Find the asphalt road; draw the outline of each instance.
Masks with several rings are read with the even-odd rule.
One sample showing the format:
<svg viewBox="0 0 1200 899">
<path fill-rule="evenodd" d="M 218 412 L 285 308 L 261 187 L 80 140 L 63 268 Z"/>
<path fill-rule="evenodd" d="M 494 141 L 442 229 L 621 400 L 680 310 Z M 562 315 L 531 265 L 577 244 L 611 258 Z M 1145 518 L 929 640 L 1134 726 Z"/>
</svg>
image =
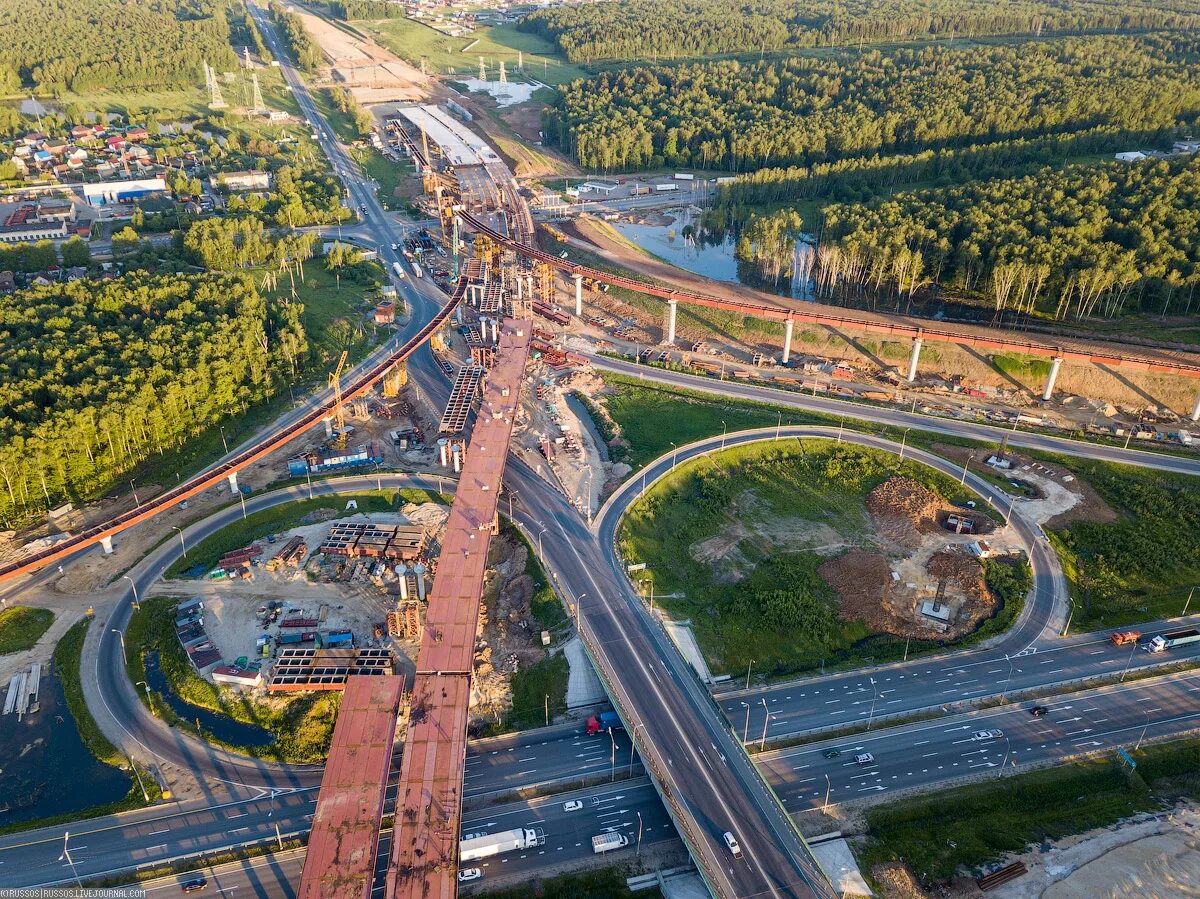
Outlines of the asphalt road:
<svg viewBox="0 0 1200 899">
<path fill-rule="evenodd" d="M 755 760 L 793 815 L 824 806 L 827 788 L 830 803 L 850 801 L 873 794 L 942 784 L 972 776 L 1018 772 L 1035 765 L 1059 763 L 1082 754 L 1112 752 L 1119 746 L 1131 750 L 1144 741 L 1200 729 L 1200 675 L 1188 674 L 1123 684 L 1041 701 L 1047 712 L 1044 717 L 1034 717 L 1029 710 L 1039 703 L 1031 702 L 1003 709 L 940 718 L 759 755 Z M 854 755 L 868 752 L 874 759 L 866 764 L 855 763 Z M 1001 735 L 975 739 L 975 732 L 999 731 Z M 825 758 L 826 750 L 839 750 L 837 758 Z"/>
</svg>

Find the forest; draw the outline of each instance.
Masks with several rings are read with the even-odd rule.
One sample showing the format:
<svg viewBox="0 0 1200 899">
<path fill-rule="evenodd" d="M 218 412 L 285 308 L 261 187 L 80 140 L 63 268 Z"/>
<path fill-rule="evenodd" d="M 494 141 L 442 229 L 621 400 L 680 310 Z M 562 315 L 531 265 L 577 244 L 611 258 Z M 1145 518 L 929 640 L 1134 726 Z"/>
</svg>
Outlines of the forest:
<svg viewBox="0 0 1200 899">
<path fill-rule="evenodd" d="M 733 4 L 712 0 L 629 0 L 568 5 L 536 11 L 523 17 L 518 27 L 554 41 L 572 63 L 609 59 L 659 60 L 727 53 L 761 53 L 792 48 L 833 47 L 946 38 L 1164 29 L 1192 29 L 1200 25 L 1200 1 L 1184 0 L 1163 3 L 1152 0 L 941 0 L 742 0 Z"/>
<path fill-rule="evenodd" d="M 204 60 L 219 70 L 236 66 L 225 8 L 220 0 L 176 0 L 166 4 L 152 0 L 126 0 L 120 4 L 102 0 L 44 0 L 34 3 L 6 0 L 0 7 L 0 93 L 9 94 L 30 90 L 46 96 L 111 89 L 175 88 L 202 85 Z"/>
<path fill-rule="evenodd" d="M 1200 156 L 1171 159 L 1046 169 L 1021 177 L 972 182 L 956 187 L 902 193 L 868 204 L 833 204 L 825 207 L 820 245 L 812 252 L 792 253 L 798 220 L 792 209 L 750 218 L 739 239 L 738 256 L 759 266 L 764 276 L 790 274 L 794 265 L 813 280 L 819 298 L 850 298 L 906 308 L 916 291 L 935 286 L 977 296 L 993 308 L 995 317 L 1041 315 L 1056 319 L 1117 316 L 1132 311 L 1185 314 L 1193 311 L 1200 271 Z"/>
<path fill-rule="evenodd" d="M 764 167 L 804 166 L 877 153 L 920 153 L 989 142 L 1108 127 L 1142 133 L 1200 119 L 1200 35 L 1161 34 L 1136 37 L 1083 37 L 1030 42 L 1017 46 L 926 47 L 919 49 L 844 51 L 825 58 L 801 58 L 745 64 L 732 60 L 630 69 L 605 73 L 561 87 L 555 104 L 543 113 L 545 140 L 569 153 L 585 168 L 605 171 L 664 166 L 743 171 Z"/>
<path fill-rule="evenodd" d="M 319 47 L 304 27 L 302 19 L 294 13 L 288 11 L 280 4 L 272 0 L 269 7 L 271 15 L 298 66 L 306 72 L 313 73 L 320 67 L 323 57 Z"/>
<path fill-rule="evenodd" d="M 231 413 L 272 394 L 283 376 L 288 355 L 308 352 L 299 304 L 270 307 L 247 274 L 135 274 L 110 281 L 83 281 L 18 291 L 0 299 L 0 517 L 11 522 L 64 501 L 97 497 L 150 455 L 168 453 Z"/>
</svg>

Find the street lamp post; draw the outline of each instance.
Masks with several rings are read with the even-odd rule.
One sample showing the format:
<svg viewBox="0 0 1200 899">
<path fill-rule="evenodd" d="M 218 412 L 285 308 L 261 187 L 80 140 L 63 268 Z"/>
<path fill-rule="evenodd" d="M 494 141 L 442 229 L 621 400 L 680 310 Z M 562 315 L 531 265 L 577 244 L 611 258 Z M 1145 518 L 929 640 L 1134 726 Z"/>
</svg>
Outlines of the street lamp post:
<svg viewBox="0 0 1200 899">
<path fill-rule="evenodd" d="M 727 424 L 723 419 L 721 422 L 723 426 L 722 438 L 721 443 L 721 449 L 724 449 L 726 440 L 727 430 Z"/>
<path fill-rule="evenodd" d="M 616 753 L 615 736 L 613 728 L 609 728 L 610 739 L 612 744 L 611 755 L 611 775 L 610 782 L 615 782 L 615 765 Z"/>
<path fill-rule="evenodd" d="M 227 439 L 225 433 L 223 425 L 219 427 L 222 438 L 225 453 L 228 454 L 229 450 L 228 449 Z"/>
<path fill-rule="evenodd" d="M 636 856 L 640 856 L 640 846 L 643 834 L 643 823 L 641 811 L 637 811 L 637 815 L 639 824 L 638 831 L 637 845 Z"/>
<path fill-rule="evenodd" d="M 1005 737 L 1006 741 L 1006 752 L 999 769 L 998 778 L 1002 777 L 1005 766 L 1011 753 L 1011 744 L 1009 736 L 1006 733 Z"/>
<path fill-rule="evenodd" d="M 1009 667 L 1008 672 L 1001 695 L 1001 702 L 1005 698 L 1012 675 L 1013 671 L 1013 660 L 1006 652 L 1005 657 Z"/>
<path fill-rule="evenodd" d="M 118 635 L 121 647 L 123 664 L 127 665 L 127 661 L 124 642 L 123 639 L 123 635 L 121 631 L 115 628 L 111 628 L 112 632 Z"/>
<path fill-rule="evenodd" d="M 70 854 L 68 846 L 69 835 L 69 831 L 65 831 L 64 837 L 63 851 L 58 860 L 61 861 L 65 858 L 72 870 L 73 875 L 80 890 L 82 890 L 82 883 L 77 872 Z"/>
<path fill-rule="evenodd" d="M 870 682 L 872 686 L 874 693 L 870 709 L 867 727 L 870 731 L 873 721 L 873 712 L 878 696 L 878 692 L 876 683 L 873 678 L 870 678 Z"/>
<path fill-rule="evenodd" d="M 1121 674 L 1119 682 L 1123 682 L 1124 679 L 1131 665 L 1134 654 L 1139 645 L 1136 639 L 1131 642 L 1131 650 Z"/>
<path fill-rule="evenodd" d="M 906 428 L 903 432 L 902 437 L 902 441 L 899 454 L 899 459 L 903 462 L 906 443 L 907 435 L 912 428 Z"/>
<path fill-rule="evenodd" d="M 746 681 L 746 688 L 748 690 L 750 683 L 751 670 L 755 660 L 751 660 L 748 666 Z"/>
<path fill-rule="evenodd" d="M 1150 710 L 1144 710 L 1146 717 L 1146 721 L 1142 731 L 1136 744 L 1135 745 L 1135 752 L 1139 749 L 1148 728 L 1150 721 Z"/>
<path fill-rule="evenodd" d="M 129 581 L 131 585 L 133 596 L 133 606 L 136 610 L 140 608 L 140 601 L 136 585 L 133 579 L 128 575 L 123 575 L 122 578 Z"/>
<path fill-rule="evenodd" d="M 1068 636 L 1070 624 L 1073 617 L 1074 607 L 1075 603 L 1073 597 L 1069 596 L 1070 608 L 1069 614 L 1061 635 L 1064 638 Z"/>
<path fill-rule="evenodd" d="M 1189 606 L 1196 588 L 1193 586 L 1189 592 L 1188 597 L 1185 603 L 1183 610 L 1182 615 L 1186 616 Z"/>
<path fill-rule="evenodd" d="M 130 483 L 132 492 L 135 500 L 135 506 L 140 509 L 140 500 L 137 494 L 134 479 L 131 479 Z"/>
<path fill-rule="evenodd" d="M 671 471 L 673 471 L 676 465 L 678 448 L 676 444 L 672 442 L 670 444 L 673 448 Z"/>
<path fill-rule="evenodd" d="M 827 783 L 827 790 L 824 804 L 822 809 L 823 813 L 827 812 L 829 804 L 831 788 L 831 783 L 829 775 L 826 772 L 825 776 Z"/>
<path fill-rule="evenodd" d="M 778 440 L 780 436 L 782 414 L 779 410 L 777 420 L 777 426 L 775 436 L 775 440 Z"/>
<path fill-rule="evenodd" d="M 745 745 L 748 741 L 748 731 L 750 712 L 750 705 L 744 701 L 740 703 L 746 708 L 746 714 L 743 735 L 743 744 Z"/>
<path fill-rule="evenodd" d="M 771 717 L 769 713 L 766 698 L 762 697 L 762 703 L 764 710 L 764 722 L 762 734 L 760 742 L 760 752 L 765 751 L 765 739 L 767 734 L 768 724 Z"/>
<path fill-rule="evenodd" d="M 142 684 L 147 699 L 148 705 L 152 714 L 154 713 L 153 703 L 149 685 L 146 681 L 135 682 L 135 687 Z"/>
<path fill-rule="evenodd" d="M 180 538 L 182 551 L 184 559 L 187 559 L 187 554 L 186 545 L 181 527 L 176 526 L 171 527 L 178 532 Z"/>
</svg>

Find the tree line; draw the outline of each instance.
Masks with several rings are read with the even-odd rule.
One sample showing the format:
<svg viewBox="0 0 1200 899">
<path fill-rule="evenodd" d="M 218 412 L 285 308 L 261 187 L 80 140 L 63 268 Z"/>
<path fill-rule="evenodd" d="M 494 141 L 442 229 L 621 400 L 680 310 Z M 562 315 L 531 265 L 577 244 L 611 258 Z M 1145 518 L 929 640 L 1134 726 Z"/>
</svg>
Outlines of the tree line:
<svg viewBox="0 0 1200 899">
<path fill-rule="evenodd" d="M 320 48 L 305 28 L 299 15 L 288 11 L 275 0 L 271 0 L 269 7 L 270 13 L 297 65 L 306 72 L 316 72 L 322 62 L 323 58 Z"/>
<path fill-rule="evenodd" d="M 347 21 L 356 20 L 368 20 L 394 18 L 403 18 L 406 14 L 406 10 L 403 4 L 391 2 L 387 0 L 340 0 L 331 4 L 332 15 Z"/>
<path fill-rule="evenodd" d="M 718 0 L 626 0 L 620 3 L 590 3 L 539 10 L 524 16 L 517 27 L 555 42 L 571 62 L 591 62 L 603 59 L 661 60 L 728 53 L 744 54 L 817 47 L 861 46 L 865 44 L 993 35 L 1023 35 L 1159 29 L 1192 29 L 1200 25 L 1200 2 L 1177 0 L 1168 6 L 1151 0 L 1135 0 L 1120 4 L 1103 0 L 820 0 L 743 0 L 732 5 Z M 367 0 L 348 0 L 344 5 L 387 6 Z"/>
<path fill-rule="evenodd" d="M 903 309 L 918 291 L 936 287 L 974 296 L 992 307 L 996 317 L 1040 315 L 1056 319 L 1118 316 L 1131 311 L 1189 314 L 1193 310 L 1200 269 L 1200 156 L 1162 160 L 1048 168 L 1020 177 L 974 182 L 955 187 L 902 193 L 867 204 L 833 204 L 825 207 L 821 241 L 815 252 L 795 257 L 821 298 L 891 303 Z M 794 212 L 786 210 L 751 219 L 752 234 L 787 230 Z M 776 265 L 768 241 L 761 257 L 752 241 L 745 248 L 758 265 Z"/>
<path fill-rule="evenodd" d="M 1159 34 L 1135 37 L 1080 37 L 1016 45 L 912 48 L 743 64 L 735 60 L 626 69 L 602 74 L 561 87 L 556 102 L 543 113 L 544 137 L 592 170 L 674 167 L 744 171 L 765 167 L 804 166 L 879 153 L 910 153 L 1108 127 L 1138 132 L 1156 131 L 1200 119 L 1200 37 L 1190 34 Z"/>
<path fill-rule="evenodd" d="M 199 85 L 204 61 L 221 70 L 237 65 L 230 44 L 230 33 L 224 4 L 219 0 L 175 0 L 166 4 L 152 0 L 128 0 L 118 4 L 102 0 L 46 0 L 36 3 L 10 3 L 0 16 L 0 92 L 11 94 L 23 89 L 56 96 L 69 92 L 114 89 L 178 88 Z"/>
<path fill-rule="evenodd" d="M 149 274 L 138 272 L 105 282 L 78 282 L 18 291 L 0 300 L 0 516 L 10 523 L 68 500 L 85 500 L 101 494 L 151 455 L 166 455 L 231 413 L 274 393 L 288 359 L 308 351 L 298 305 L 270 307 L 247 274 Z"/>
</svg>

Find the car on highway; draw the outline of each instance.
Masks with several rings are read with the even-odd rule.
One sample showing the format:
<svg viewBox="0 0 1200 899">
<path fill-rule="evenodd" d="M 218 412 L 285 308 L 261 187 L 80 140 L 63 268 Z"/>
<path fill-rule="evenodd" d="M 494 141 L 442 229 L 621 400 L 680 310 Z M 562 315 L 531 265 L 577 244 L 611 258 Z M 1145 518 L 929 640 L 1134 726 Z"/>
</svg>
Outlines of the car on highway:
<svg viewBox="0 0 1200 899">
<path fill-rule="evenodd" d="M 390 248 L 394 251 L 398 251 L 400 248 L 400 244 L 398 243 L 392 243 Z"/>
<path fill-rule="evenodd" d="M 976 741 L 985 741 L 995 739 L 1003 736 L 1003 732 L 998 729 L 987 729 L 978 731 L 972 733 L 971 738 Z"/>
<path fill-rule="evenodd" d="M 822 754 L 824 758 L 829 759 L 837 758 L 840 754 L 839 750 L 835 748 L 828 748 L 823 750 Z"/>
<path fill-rule="evenodd" d="M 199 877 L 190 879 L 181 883 L 180 888 L 182 892 L 187 893 L 197 892 L 205 889 L 207 885 L 207 878 Z"/>
<path fill-rule="evenodd" d="M 579 800 L 571 800 L 564 803 L 563 808 L 564 812 L 572 812 L 582 810 L 584 806 L 583 802 Z"/>
<path fill-rule="evenodd" d="M 726 845 L 734 857 L 741 857 L 742 854 L 740 845 L 732 832 L 724 832 L 723 837 Z"/>
<path fill-rule="evenodd" d="M 874 756 L 870 753 L 861 753 L 854 756 L 855 763 L 861 766 L 866 766 L 874 763 Z"/>
<path fill-rule="evenodd" d="M 480 868 L 468 868 L 458 871 L 458 883 L 465 883 L 481 879 L 483 874 Z"/>
<path fill-rule="evenodd" d="M 1039 718 L 1045 716 L 1049 711 L 1048 707 L 1040 704 L 1029 709 L 1029 713 L 1034 717 L 1038 717 Z"/>
</svg>

